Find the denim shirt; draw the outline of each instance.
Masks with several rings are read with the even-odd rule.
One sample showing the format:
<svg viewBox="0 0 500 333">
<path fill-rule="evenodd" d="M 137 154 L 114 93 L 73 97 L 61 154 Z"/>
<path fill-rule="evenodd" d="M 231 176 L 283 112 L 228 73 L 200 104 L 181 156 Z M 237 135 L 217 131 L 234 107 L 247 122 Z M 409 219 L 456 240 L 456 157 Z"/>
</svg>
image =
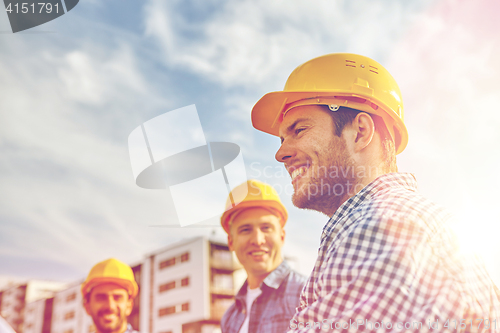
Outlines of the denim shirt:
<svg viewBox="0 0 500 333">
<path fill-rule="evenodd" d="M 284 260 L 278 267 L 265 278 L 261 286 L 262 293 L 254 302 L 251 308 L 248 333 L 257 333 L 284 332 L 289 329 L 290 321 L 295 313 L 295 309 L 299 304 L 300 294 L 307 278 L 290 269 L 291 268 Z M 225 313 L 221 321 L 221 325 L 222 333 L 238 333 L 246 317 L 247 305 L 246 306 L 247 280 L 245 282 L 235 297 L 235 302 Z"/>
</svg>

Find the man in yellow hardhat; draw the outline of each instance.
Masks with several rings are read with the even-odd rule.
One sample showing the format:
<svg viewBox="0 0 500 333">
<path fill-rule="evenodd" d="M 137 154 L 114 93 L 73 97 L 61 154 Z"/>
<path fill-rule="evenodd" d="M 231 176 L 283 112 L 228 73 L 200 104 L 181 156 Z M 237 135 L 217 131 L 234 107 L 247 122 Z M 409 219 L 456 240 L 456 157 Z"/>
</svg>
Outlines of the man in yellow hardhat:
<svg viewBox="0 0 500 333">
<path fill-rule="evenodd" d="M 281 251 L 285 238 L 284 226 L 288 217 L 287 212 L 274 188 L 269 185 L 256 180 L 250 180 L 233 189 L 227 199 L 226 210 L 221 219 L 221 224 L 228 235 L 228 243 L 230 250 L 234 252 L 247 273 L 247 279 L 235 297 L 235 302 L 225 313 L 221 322 L 222 333 L 258 333 L 281 332 L 286 330 L 298 304 L 300 294 L 306 278 L 292 270 L 282 257 Z"/>
<path fill-rule="evenodd" d="M 412 174 L 398 173 L 395 156 L 404 150 L 408 141 L 408 133 L 404 123 L 402 98 L 397 83 L 385 68 L 370 58 L 353 54 L 341 53 L 322 56 L 311 60 L 296 68 L 287 80 L 284 90 L 267 94 L 258 101 L 251 112 L 254 128 L 281 137 L 281 146 L 275 156 L 289 172 L 294 190 L 292 200 L 296 207 L 319 211 L 330 217 L 323 230 L 317 261 L 301 296 L 300 305 L 288 328 L 293 332 L 316 331 L 318 325 L 324 330 L 371 331 L 455 331 L 459 325 L 461 330 L 480 331 L 486 329 L 484 319 L 498 318 L 500 311 L 499 293 L 481 262 L 459 255 L 455 238 L 449 226 L 450 216 L 444 209 L 418 194 L 416 181 Z"/>
<path fill-rule="evenodd" d="M 131 333 L 135 332 L 127 320 L 133 308 L 133 301 L 138 292 L 138 286 L 135 280 L 132 269 L 124 263 L 116 259 L 112 258 L 96 264 L 91 270 L 81 288 L 83 299 L 83 304 L 87 312 L 92 318 L 98 333 Z"/>
</svg>

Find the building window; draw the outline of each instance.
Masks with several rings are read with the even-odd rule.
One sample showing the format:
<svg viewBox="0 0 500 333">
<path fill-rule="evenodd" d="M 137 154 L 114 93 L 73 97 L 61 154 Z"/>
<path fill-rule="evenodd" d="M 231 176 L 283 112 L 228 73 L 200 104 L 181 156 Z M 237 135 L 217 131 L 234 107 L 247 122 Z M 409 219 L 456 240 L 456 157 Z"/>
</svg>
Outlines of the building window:
<svg viewBox="0 0 500 333">
<path fill-rule="evenodd" d="M 67 312 L 64 316 L 64 320 L 69 320 L 74 318 L 75 316 L 75 312 L 73 311 L 69 311 L 71 312 Z"/>
<path fill-rule="evenodd" d="M 189 311 L 189 303 L 185 303 L 183 304 L 182 305 L 182 309 L 183 313 L 185 311 Z"/>
<path fill-rule="evenodd" d="M 181 286 L 188 286 L 189 284 L 189 277 L 185 277 L 187 278 L 183 278 L 181 281 Z"/>
<path fill-rule="evenodd" d="M 176 259 L 175 257 L 161 262 L 160 261 L 159 268 L 162 269 L 172 266 L 176 264 Z"/>
<path fill-rule="evenodd" d="M 66 298 L 66 302 L 68 302 L 72 301 L 76 299 L 76 293 L 73 293 L 69 295 Z"/>
<path fill-rule="evenodd" d="M 187 253 L 184 253 L 179 256 L 168 259 L 160 262 L 159 265 L 159 269 L 162 269 L 175 265 L 180 262 L 184 262 L 189 261 L 190 257 L 190 253 L 189 252 L 185 252 Z"/>
<path fill-rule="evenodd" d="M 159 288 L 159 292 L 162 292 L 170 290 L 175 288 L 176 286 L 176 282 L 174 281 L 168 283 L 160 285 Z"/>
<path fill-rule="evenodd" d="M 175 306 L 172 306 L 168 307 L 159 309 L 159 317 L 160 317 L 176 313 L 176 308 Z"/>
</svg>

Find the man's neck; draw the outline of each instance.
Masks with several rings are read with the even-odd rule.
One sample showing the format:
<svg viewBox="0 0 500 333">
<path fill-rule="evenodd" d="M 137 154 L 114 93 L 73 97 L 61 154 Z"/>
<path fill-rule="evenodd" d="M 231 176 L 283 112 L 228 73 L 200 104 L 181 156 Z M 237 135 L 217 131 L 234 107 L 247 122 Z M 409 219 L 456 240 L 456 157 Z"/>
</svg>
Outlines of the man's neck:
<svg viewBox="0 0 500 333">
<path fill-rule="evenodd" d="M 254 289 L 259 288 L 262 283 L 268 275 L 269 275 L 281 264 L 283 260 L 281 260 L 272 270 L 264 274 L 255 275 L 250 272 L 247 271 L 247 282 L 248 286 L 250 289 Z"/>
<path fill-rule="evenodd" d="M 341 205 L 349 199 L 354 196 L 358 193 L 365 187 L 377 178 L 387 172 L 382 171 L 382 168 L 377 166 L 357 166 L 355 170 L 357 178 L 350 180 L 350 184 L 343 184 L 348 191 L 341 197 L 333 195 L 323 203 L 321 205 L 321 209 L 315 209 L 321 212 L 330 217 L 336 212 Z"/>
</svg>

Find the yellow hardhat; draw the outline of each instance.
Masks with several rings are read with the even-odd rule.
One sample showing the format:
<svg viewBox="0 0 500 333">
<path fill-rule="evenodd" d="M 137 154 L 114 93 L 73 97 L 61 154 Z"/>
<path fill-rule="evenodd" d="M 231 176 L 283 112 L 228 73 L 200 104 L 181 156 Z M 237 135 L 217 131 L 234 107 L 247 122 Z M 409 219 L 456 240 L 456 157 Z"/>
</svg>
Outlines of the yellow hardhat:
<svg viewBox="0 0 500 333">
<path fill-rule="evenodd" d="M 408 140 L 408 134 L 404 121 L 403 103 L 399 88 L 395 80 L 385 68 L 370 58 L 354 54 L 342 53 L 334 53 L 315 58 L 297 67 L 288 78 L 283 91 L 273 92 L 264 95 L 255 105 L 252 110 L 252 123 L 255 128 L 273 135 L 279 136 L 279 126 L 286 112 L 292 108 L 303 105 L 328 105 L 332 111 L 336 111 L 340 107 L 346 107 L 359 110 L 382 117 L 389 132 L 395 143 L 397 154 L 401 153 L 406 147 Z"/>
<path fill-rule="evenodd" d="M 84 298 L 95 286 L 105 283 L 111 283 L 119 285 L 128 291 L 129 295 L 133 298 L 138 294 L 138 286 L 135 280 L 132 269 L 126 264 L 114 258 L 110 258 L 95 265 L 91 270 L 81 287 L 81 291 Z"/>
<path fill-rule="evenodd" d="M 286 209 L 281 202 L 278 194 L 273 187 L 265 183 L 255 180 L 249 180 L 246 182 L 241 184 L 233 189 L 229 195 L 226 204 L 225 212 L 221 217 L 221 224 L 225 231 L 229 233 L 231 222 L 236 213 L 244 209 L 253 208 L 260 208 L 269 209 L 279 217 L 281 222 L 281 225 L 284 226 L 288 218 L 288 214 Z M 239 203 L 236 205 L 232 204 L 234 200 Z M 246 196 L 242 199 L 240 198 L 246 194 Z"/>
</svg>

